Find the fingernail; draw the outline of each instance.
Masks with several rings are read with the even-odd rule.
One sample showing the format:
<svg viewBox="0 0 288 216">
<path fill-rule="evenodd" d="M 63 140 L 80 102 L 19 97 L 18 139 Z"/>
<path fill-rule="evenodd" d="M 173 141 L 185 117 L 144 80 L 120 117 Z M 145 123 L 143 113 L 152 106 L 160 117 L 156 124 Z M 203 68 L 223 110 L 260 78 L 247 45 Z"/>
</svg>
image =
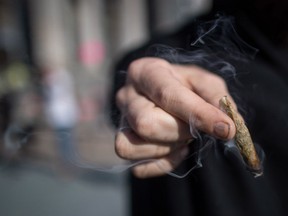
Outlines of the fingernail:
<svg viewBox="0 0 288 216">
<path fill-rule="evenodd" d="M 229 135 L 230 131 L 230 125 L 226 123 L 222 122 L 219 122 L 215 124 L 214 127 L 214 131 L 213 131 L 215 135 L 216 136 L 221 139 L 227 139 Z"/>
</svg>

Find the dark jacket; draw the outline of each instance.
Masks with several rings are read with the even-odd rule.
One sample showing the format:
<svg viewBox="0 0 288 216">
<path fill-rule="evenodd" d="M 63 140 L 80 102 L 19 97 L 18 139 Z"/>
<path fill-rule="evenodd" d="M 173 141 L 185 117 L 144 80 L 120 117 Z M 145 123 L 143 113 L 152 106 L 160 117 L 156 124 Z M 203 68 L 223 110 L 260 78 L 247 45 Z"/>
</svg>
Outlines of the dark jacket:
<svg viewBox="0 0 288 216">
<path fill-rule="evenodd" d="M 275 26 L 271 23 L 264 28 L 259 15 L 253 17 L 253 10 L 244 8 L 237 10 L 218 1 L 213 11 L 206 17 L 192 21 L 175 33 L 154 38 L 142 47 L 124 57 L 116 66 L 114 92 L 123 85 L 125 77 L 121 77 L 118 71 L 127 69 L 129 63 L 133 60 L 147 55 L 151 56 L 155 55 L 149 47 L 154 44 L 160 44 L 191 51 L 191 44 L 195 39 L 195 33 L 199 27 L 199 23 L 214 16 L 216 11 L 223 11 L 235 18 L 234 26 L 241 38 L 259 50 L 255 58 L 245 62 L 232 59 L 227 60 L 236 68 L 236 75 L 232 77 L 224 75 L 231 93 L 234 97 L 248 125 L 255 143 L 259 144 L 265 153 L 264 165 L 264 176 L 257 178 L 253 177 L 233 154 L 225 153 L 225 148 L 222 142 L 218 141 L 203 157 L 201 168 L 193 170 L 187 177 L 180 179 L 168 175 L 161 177 L 142 180 L 136 178 L 131 175 L 131 204 L 133 216 L 162 216 L 190 216 L 194 215 L 199 216 L 205 215 L 210 216 L 269 216 L 288 215 L 288 186 L 286 186 L 288 179 L 286 172 L 288 165 L 288 56 L 285 42 L 286 26 Z M 112 96 L 112 118 L 117 126 L 119 115 Z M 183 172 L 188 171 L 193 165 L 191 161 L 187 160 L 178 169 Z M 277 34 L 272 32 L 277 28 Z"/>
</svg>

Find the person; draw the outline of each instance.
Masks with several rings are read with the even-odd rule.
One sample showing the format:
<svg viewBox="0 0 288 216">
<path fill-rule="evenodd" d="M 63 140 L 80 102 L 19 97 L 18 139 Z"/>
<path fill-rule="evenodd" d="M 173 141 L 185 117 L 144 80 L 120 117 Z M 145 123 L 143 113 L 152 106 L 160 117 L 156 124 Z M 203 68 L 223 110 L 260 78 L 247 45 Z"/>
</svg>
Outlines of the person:
<svg viewBox="0 0 288 216">
<path fill-rule="evenodd" d="M 64 68 L 60 67 L 51 69 L 44 70 L 43 83 L 43 88 L 45 108 L 45 113 L 47 120 L 47 122 L 51 128 L 55 133 L 56 141 L 60 155 L 67 164 L 71 163 L 75 141 L 74 135 L 74 131 L 77 123 L 78 115 L 77 103 L 75 94 L 74 90 L 74 82 L 73 78 L 68 70 Z"/>
<path fill-rule="evenodd" d="M 116 154 L 125 159 L 136 161 L 146 160 L 146 163 L 140 163 L 134 166 L 130 177 L 131 183 L 131 216 L 149 215 L 182 216 L 195 215 L 232 216 L 255 215 L 259 216 L 272 215 L 287 215 L 288 211 L 286 200 L 288 200 L 287 177 L 285 171 L 288 165 L 287 122 L 288 99 L 286 94 L 288 90 L 287 35 L 287 16 L 288 4 L 284 1 L 215 1 L 212 12 L 199 20 L 208 20 L 219 10 L 235 18 L 235 28 L 241 37 L 259 50 L 254 60 L 244 63 L 235 59 L 230 61 L 237 74 L 231 79 L 203 64 L 195 64 L 187 62 L 174 61 L 147 51 L 154 43 L 186 50 L 191 49 L 191 37 L 197 29 L 199 22 L 192 21 L 175 33 L 153 38 L 146 44 L 123 58 L 116 66 L 115 71 L 111 118 L 116 126 L 121 127 L 121 117 L 125 122 L 126 126 L 117 131 L 115 141 Z M 264 166 L 264 175 L 255 179 L 233 155 L 225 154 L 225 141 L 232 139 L 236 131 L 234 122 L 220 110 L 219 99 L 225 95 L 228 96 L 245 119 L 255 143 L 259 144 L 265 153 Z M 193 166 L 187 158 L 193 142 L 186 142 L 193 139 L 189 126 L 192 113 L 195 118 L 194 124 L 196 129 L 217 139 L 214 151 L 207 151 L 202 160 L 202 167 L 194 170 L 182 179 L 167 175 L 177 168 L 185 172 Z M 124 78 L 121 71 L 126 71 Z"/>
</svg>

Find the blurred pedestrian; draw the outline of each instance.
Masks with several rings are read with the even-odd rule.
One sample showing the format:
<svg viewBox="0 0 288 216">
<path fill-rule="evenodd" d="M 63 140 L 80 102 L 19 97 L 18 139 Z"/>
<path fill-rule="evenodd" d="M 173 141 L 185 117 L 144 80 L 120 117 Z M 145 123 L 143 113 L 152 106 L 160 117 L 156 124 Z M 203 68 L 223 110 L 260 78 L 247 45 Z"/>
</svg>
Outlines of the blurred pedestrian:
<svg viewBox="0 0 288 216">
<path fill-rule="evenodd" d="M 66 161 L 70 161 L 73 153 L 74 144 L 75 140 L 74 132 L 78 117 L 78 108 L 75 94 L 74 83 L 73 78 L 69 71 L 63 68 L 58 68 L 54 69 L 49 69 L 44 72 L 44 107 L 46 115 L 47 121 L 55 133 L 58 146 L 60 154 Z"/>
</svg>

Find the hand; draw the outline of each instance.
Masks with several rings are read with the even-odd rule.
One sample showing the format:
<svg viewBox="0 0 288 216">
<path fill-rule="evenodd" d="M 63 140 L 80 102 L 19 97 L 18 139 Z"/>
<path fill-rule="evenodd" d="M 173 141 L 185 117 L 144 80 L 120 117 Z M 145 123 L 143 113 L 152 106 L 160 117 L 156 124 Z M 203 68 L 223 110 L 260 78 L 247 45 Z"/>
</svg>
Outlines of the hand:
<svg viewBox="0 0 288 216">
<path fill-rule="evenodd" d="M 232 120 L 219 109 L 219 99 L 226 95 L 233 101 L 229 94 L 225 83 L 223 79 L 197 66 L 189 66 L 173 65 L 166 61 L 158 58 L 142 58 L 131 63 L 127 72 L 127 80 L 126 85 L 119 90 L 116 96 L 117 104 L 130 128 L 128 129 L 119 130 L 116 135 L 115 144 L 116 153 L 121 157 L 125 159 L 132 160 L 155 159 L 149 162 L 137 165 L 133 169 L 134 173 L 137 177 L 144 178 L 162 175 L 175 169 L 185 158 L 188 152 L 187 140 L 192 138 L 189 126 L 189 119 L 193 116 L 195 127 L 199 130 L 218 138 L 223 139 L 231 139 L 235 134 L 235 126 Z"/>
</svg>

